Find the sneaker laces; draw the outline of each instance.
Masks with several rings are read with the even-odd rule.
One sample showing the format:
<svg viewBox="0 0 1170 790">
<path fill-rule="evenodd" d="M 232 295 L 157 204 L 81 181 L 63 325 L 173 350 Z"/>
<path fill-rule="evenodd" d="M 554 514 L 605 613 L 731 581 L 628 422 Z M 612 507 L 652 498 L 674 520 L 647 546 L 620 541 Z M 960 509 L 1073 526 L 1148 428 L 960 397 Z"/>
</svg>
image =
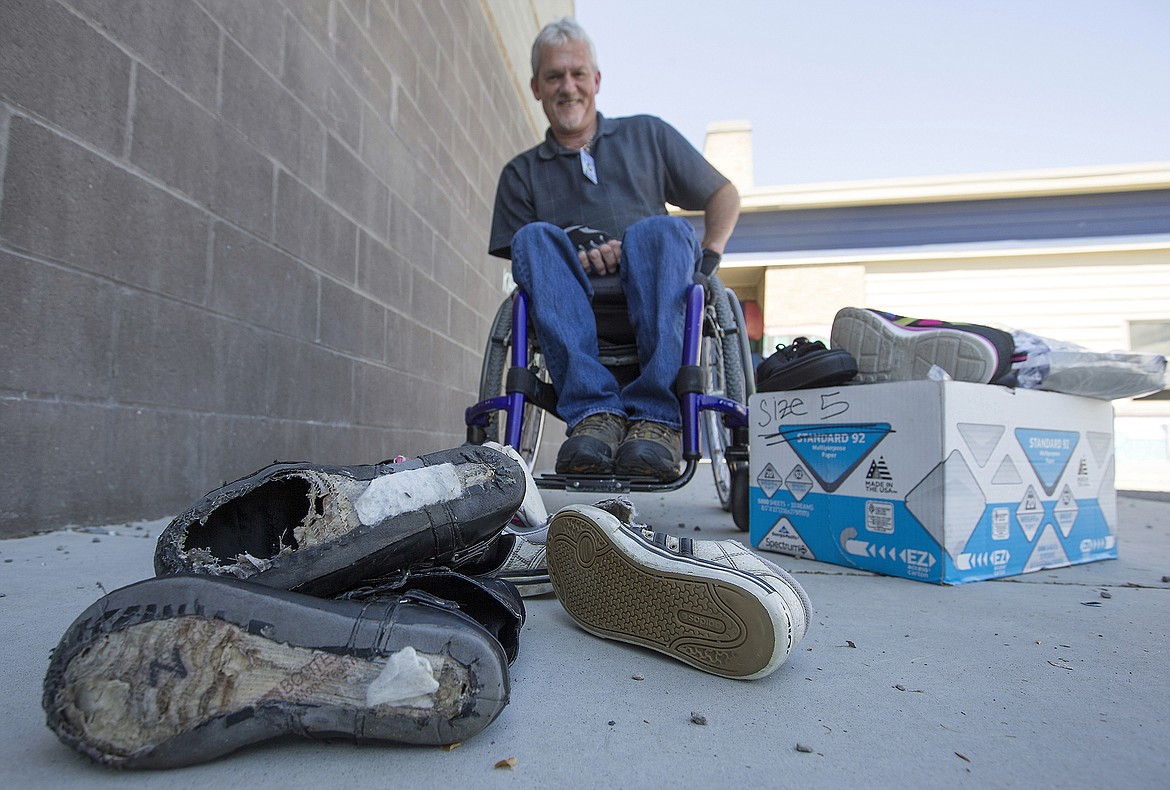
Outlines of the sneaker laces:
<svg viewBox="0 0 1170 790">
<path fill-rule="evenodd" d="M 793 339 L 792 343 L 785 346 L 777 345 L 776 350 L 777 354 L 781 359 L 790 360 L 798 358 L 813 351 L 824 350 L 827 348 L 822 341 L 811 341 L 808 337 L 801 336 Z"/>
<path fill-rule="evenodd" d="M 681 432 L 662 423 L 642 420 L 633 422 L 626 434 L 626 440 L 648 440 L 663 444 L 670 444 L 678 441 Z"/>
<path fill-rule="evenodd" d="M 573 428 L 571 436 L 580 433 L 596 435 L 613 432 L 620 433 L 624 428 L 625 420 L 620 416 L 607 412 L 599 412 L 585 417 Z"/>
</svg>

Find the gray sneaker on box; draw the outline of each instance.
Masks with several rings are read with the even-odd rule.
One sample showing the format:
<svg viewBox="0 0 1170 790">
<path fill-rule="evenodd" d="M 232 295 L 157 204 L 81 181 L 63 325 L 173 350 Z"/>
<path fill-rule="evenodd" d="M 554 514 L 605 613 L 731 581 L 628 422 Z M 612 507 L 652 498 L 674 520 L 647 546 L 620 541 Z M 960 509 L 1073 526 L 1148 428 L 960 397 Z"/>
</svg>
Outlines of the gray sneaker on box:
<svg viewBox="0 0 1170 790">
<path fill-rule="evenodd" d="M 1015 348 L 1011 333 L 983 325 L 948 322 L 934 319 L 917 319 L 877 310 L 847 307 L 836 313 L 831 331 L 832 348 L 848 351 L 856 361 L 858 383 L 874 383 L 892 381 L 927 380 L 933 367 L 941 368 L 952 380 L 982 383 L 994 383 L 1010 371 Z"/>
</svg>

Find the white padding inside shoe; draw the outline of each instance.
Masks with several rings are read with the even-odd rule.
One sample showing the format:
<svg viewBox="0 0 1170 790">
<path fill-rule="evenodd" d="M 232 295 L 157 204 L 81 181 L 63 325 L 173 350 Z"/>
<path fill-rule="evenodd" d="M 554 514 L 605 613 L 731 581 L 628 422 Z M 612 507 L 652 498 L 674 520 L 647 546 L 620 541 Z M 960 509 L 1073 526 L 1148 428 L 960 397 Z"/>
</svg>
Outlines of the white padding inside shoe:
<svg viewBox="0 0 1170 790">
<path fill-rule="evenodd" d="M 355 509 L 362 524 L 372 525 L 405 512 L 416 511 L 434 504 L 458 499 L 462 495 L 463 486 L 454 464 L 442 464 L 436 466 L 414 469 L 383 476 L 372 481 L 355 503 Z"/>
<path fill-rule="evenodd" d="M 526 461 L 513 447 L 493 442 L 486 442 L 486 446 L 508 455 L 520 465 L 524 473 L 526 484 L 525 495 L 521 506 L 516 515 L 519 519 L 523 526 L 531 530 L 545 530 L 550 519 L 546 507 Z M 543 536 L 537 541 L 528 534 L 524 535 L 532 542 L 545 543 Z"/>
<path fill-rule="evenodd" d="M 408 646 L 390 656 L 380 674 L 370 684 L 367 690 L 367 704 L 372 707 L 384 704 L 414 707 L 427 707 L 431 705 L 431 696 L 439 687 L 439 683 L 434 677 L 430 662 L 423 656 L 419 655 L 413 647 Z"/>
</svg>

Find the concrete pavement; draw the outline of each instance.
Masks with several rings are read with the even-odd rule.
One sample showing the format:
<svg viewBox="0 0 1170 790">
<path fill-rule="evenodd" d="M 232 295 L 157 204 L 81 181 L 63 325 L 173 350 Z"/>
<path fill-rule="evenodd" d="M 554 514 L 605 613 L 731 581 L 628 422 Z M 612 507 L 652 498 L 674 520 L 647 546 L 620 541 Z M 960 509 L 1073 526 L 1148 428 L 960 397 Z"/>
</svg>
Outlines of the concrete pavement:
<svg viewBox="0 0 1170 790">
<path fill-rule="evenodd" d="M 105 591 L 151 576 L 154 541 L 166 520 L 0 541 L 0 688 L 0 782 L 7 787 L 97 788 L 280 787 L 749 787 L 1086 787 L 1164 788 L 1170 785 L 1170 681 L 1166 659 L 1170 617 L 1170 495 L 1144 494 L 1119 497 L 1120 559 L 957 587 L 941 587 L 770 554 L 805 585 L 815 609 L 811 632 L 785 665 L 763 681 L 738 682 L 707 675 L 649 651 L 595 638 L 578 629 L 552 596 L 530 599 L 509 707 L 490 728 L 453 751 L 403 746 L 377 747 L 289 740 L 261 745 L 209 764 L 174 771 L 114 773 L 91 764 L 62 745 L 45 726 L 39 698 L 49 653 L 71 621 Z M 678 493 L 634 496 L 642 520 L 662 530 L 701 539 L 746 538 L 717 506 L 705 467 Z M 544 493 L 550 509 L 586 497 Z M 507 757 L 516 757 L 515 768 L 492 767 Z M 706 725 L 692 723 L 692 712 L 705 716 Z"/>
</svg>

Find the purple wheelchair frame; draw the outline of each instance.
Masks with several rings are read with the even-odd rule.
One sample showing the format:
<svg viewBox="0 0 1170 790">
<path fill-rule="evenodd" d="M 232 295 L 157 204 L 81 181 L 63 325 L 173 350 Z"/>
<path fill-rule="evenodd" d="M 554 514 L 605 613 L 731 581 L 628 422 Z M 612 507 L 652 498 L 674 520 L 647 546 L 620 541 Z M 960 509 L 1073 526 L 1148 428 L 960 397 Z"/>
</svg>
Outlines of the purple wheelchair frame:
<svg viewBox="0 0 1170 790">
<path fill-rule="evenodd" d="M 536 480 L 538 487 L 590 491 L 648 491 L 677 489 L 689 481 L 701 456 L 700 443 L 700 411 L 714 410 L 722 414 L 726 425 L 732 429 L 747 429 L 747 406 L 725 397 L 708 395 L 702 391 L 703 376 L 691 376 L 691 385 L 682 387 L 680 398 L 682 422 L 682 455 L 686 465 L 683 471 L 674 481 L 660 482 L 640 479 L 621 481 L 602 478 L 549 475 L 544 475 Z M 524 410 L 528 399 L 524 392 L 510 391 L 475 404 L 465 410 L 465 423 L 469 426 L 486 426 L 491 413 L 502 409 L 507 416 L 505 443 L 519 450 L 521 442 Z M 687 288 L 682 369 L 701 373 L 700 360 L 705 296 L 703 284 L 695 283 Z M 512 337 L 510 365 L 514 368 L 528 368 L 528 296 L 523 290 L 517 290 L 512 305 Z"/>
</svg>

